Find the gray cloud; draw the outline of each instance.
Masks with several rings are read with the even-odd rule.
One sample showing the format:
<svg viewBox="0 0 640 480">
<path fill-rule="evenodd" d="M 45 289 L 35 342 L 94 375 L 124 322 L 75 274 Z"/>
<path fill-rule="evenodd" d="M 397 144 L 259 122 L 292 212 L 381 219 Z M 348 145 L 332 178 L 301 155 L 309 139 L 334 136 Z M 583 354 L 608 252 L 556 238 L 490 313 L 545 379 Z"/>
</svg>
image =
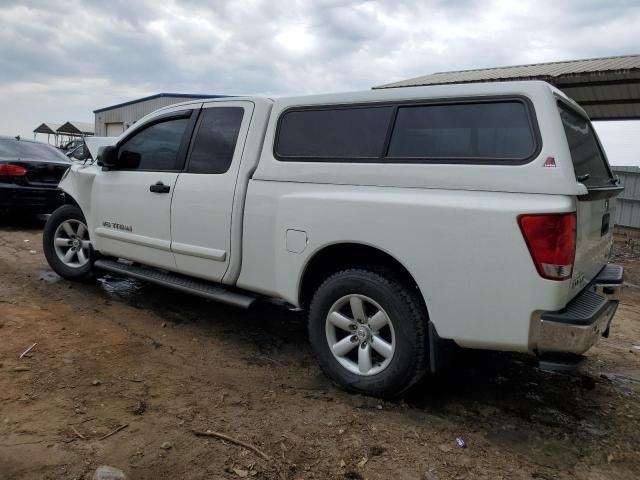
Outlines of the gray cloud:
<svg viewBox="0 0 640 480">
<path fill-rule="evenodd" d="M 370 88 L 375 85 L 438 71 L 637 53 L 637 33 L 640 29 L 640 5 L 635 1 L 613 0 L 606 2 L 588 0 L 507 2 L 389 0 L 374 1 L 300 0 L 216 0 L 150 1 L 113 0 L 109 2 L 70 0 L 47 1 L 30 0 L 19 3 L 0 1 L 0 103 L 0 133 L 12 134 L 17 129 L 25 134 L 42 121 L 93 120 L 91 110 L 134 97 L 165 91 L 234 94 L 284 95 Z"/>
</svg>

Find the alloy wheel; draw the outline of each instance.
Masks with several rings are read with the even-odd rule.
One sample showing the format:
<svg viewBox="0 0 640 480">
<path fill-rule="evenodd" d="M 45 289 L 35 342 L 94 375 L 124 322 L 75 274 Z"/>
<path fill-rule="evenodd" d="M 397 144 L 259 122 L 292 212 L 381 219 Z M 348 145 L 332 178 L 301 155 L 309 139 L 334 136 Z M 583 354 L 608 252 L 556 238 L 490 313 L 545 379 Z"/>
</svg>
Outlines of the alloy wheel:
<svg viewBox="0 0 640 480">
<path fill-rule="evenodd" d="M 89 239 L 88 229 L 84 223 L 78 220 L 70 219 L 61 223 L 57 228 L 54 235 L 54 246 L 56 254 L 62 263 L 67 266 L 73 268 L 79 268 L 84 266 L 90 261 L 90 251 L 91 243 Z"/>
<path fill-rule="evenodd" d="M 368 376 L 377 374 L 384 370 L 390 363 L 395 351 L 396 341 L 392 322 L 388 314 L 379 304 L 369 297 L 358 294 L 349 294 L 336 301 L 330 309 L 326 319 L 326 336 L 329 347 L 335 359 L 350 372 L 359 375 Z"/>
</svg>

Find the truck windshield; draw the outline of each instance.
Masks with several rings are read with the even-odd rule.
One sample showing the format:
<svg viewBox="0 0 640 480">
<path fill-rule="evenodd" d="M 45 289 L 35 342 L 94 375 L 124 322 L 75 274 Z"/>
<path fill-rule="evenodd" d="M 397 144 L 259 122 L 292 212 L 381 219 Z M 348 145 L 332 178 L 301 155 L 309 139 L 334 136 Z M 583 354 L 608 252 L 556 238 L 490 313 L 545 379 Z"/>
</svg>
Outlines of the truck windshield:
<svg viewBox="0 0 640 480">
<path fill-rule="evenodd" d="M 576 177 L 579 182 L 588 187 L 612 186 L 613 178 L 606 158 L 590 121 L 559 102 L 559 109 L 568 143 Z"/>
</svg>

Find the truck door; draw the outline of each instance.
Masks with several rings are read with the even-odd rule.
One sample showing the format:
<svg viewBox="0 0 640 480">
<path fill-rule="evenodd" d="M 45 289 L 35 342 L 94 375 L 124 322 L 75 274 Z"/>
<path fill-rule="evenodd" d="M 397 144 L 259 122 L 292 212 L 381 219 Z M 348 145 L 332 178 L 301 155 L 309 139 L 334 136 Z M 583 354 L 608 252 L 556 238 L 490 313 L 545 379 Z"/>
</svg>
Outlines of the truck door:
<svg viewBox="0 0 640 480">
<path fill-rule="evenodd" d="M 191 133 L 201 104 L 197 104 L 197 109 L 185 108 L 162 115 L 146 123 L 118 142 L 117 151 L 120 166 L 99 173 L 95 178 L 92 191 L 91 214 L 95 220 L 94 242 L 101 253 L 131 260 L 158 267 L 175 270 L 175 261 L 170 246 L 170 205 L 176 181 L 184 163 Z"/>
<path fill-rule="evenodd" d="M 226 101 L 204 104 L 197 123 L 188 153 L 186 168 L 178 177 L 171 206 L 171 249 L 174 255 L 178 271 L 214 281 L 221 281 L 228 267 L 231 254 L 231 221 L 243 221 L 232 216 L 233 203 L 238 174 L 250 121 L 253 111 L 253 103 L 246 101 Z"/>
</svg>

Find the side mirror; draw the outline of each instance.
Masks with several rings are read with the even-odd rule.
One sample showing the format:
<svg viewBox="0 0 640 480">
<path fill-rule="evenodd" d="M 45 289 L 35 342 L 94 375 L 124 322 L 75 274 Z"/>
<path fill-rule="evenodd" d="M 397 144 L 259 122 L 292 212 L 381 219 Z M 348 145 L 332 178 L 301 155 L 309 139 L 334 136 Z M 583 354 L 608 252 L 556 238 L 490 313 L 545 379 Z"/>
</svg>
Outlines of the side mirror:
<svg viewBox="0 0 640 480">
<path fill-rule="evenodd" d="M 116 167 L 117 161 L 117 148 L 113 146 L 107 146 L 102 149 L 100 154 L 97 159 L 97 164 L 101 166 L 107 170 Z"/>
<path fill-rule="evenodd" d="M 75 149 L 71 155 L 71 157 L 77 160 L 84 160 L 87 158 L 86 154 L 85 149 L 86 148 L 83 147 Z"/>
</svg>

